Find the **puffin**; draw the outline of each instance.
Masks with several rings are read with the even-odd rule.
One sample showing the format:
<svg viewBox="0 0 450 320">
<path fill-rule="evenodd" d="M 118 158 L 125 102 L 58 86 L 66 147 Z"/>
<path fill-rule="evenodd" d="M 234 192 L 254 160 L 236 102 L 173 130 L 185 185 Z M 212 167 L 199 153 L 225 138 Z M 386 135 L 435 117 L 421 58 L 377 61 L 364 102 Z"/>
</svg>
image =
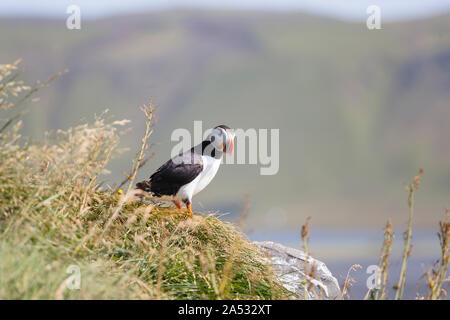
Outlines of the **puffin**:
<svg viewBox="0 0 450 320">
<path fill-rule="evenodd" d="M 154 196 L 171 200 L 181 212 L 183 202 L 186 206 L 190 217 L 192 216 L 192 198 L 206 187 L 212 180 L 215 176 L 220 166 L 224 153 L 233 153 L 235 135 L 231 128 L 223 124 L 214 128 L 204 141 L 188 150 L 177 155 L 169 160 L 160 167 L 147 179 L 136 184 L 137 189 L 150 193 Z"/>
</svg>

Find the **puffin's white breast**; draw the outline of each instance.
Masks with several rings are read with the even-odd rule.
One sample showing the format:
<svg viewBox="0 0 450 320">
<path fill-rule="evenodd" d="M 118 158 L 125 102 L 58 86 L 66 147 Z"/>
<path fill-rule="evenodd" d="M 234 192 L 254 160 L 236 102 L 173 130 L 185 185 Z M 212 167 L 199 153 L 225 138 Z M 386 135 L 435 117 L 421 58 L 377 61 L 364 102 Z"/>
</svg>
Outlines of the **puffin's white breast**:
<svg viewBox="0 0 450 320">
<path fill-rule="evenodd" d="M 216 174 L 218 170 L 221 163 L 221 158 L 217 159 L 214 158 L 209 156 L 203 156 L 202 154 L 203 166 L 203 170 L 200 174 L 200 177 L 198 182 L 194 190 L 194 195 L 201 191 L 202 190 L 209 184 Z"/>
<path fill-rule="evenodd" d="M 178 198 L 191 200 L 193 195 L 195 195 L 201 191 L 209 184 L 216 174 L 220 166 L 221 159 L 217 159 L 207 156 L 202 155 L 203 169 L 200 173 L 194 180 L 187 184 L 181 187 L 176 196 Z"/>
</svg>

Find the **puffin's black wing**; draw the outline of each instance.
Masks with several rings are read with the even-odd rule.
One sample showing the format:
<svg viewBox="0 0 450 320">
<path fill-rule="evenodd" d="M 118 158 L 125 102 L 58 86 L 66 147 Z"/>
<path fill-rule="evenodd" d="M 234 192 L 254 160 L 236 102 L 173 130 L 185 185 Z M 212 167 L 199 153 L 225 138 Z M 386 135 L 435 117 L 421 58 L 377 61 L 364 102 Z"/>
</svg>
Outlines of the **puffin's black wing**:
<svg viewBox="0 0 450 320">
<path fill-rule="evenodd" d="M 148 192 L 152 192 L 155 196 L 161 196 L 165 195 L 172 196 L 178 192 L 180 188 L 192 181 L 200 174 L 203 169 L 203 163 L 201 155 L 195 153 L 187 152 L 169 160 L 163 165 L 153 174 L 151 176 L 149 180 L 137 183 L 136 185 L 138 188 Z"/>
</svg>

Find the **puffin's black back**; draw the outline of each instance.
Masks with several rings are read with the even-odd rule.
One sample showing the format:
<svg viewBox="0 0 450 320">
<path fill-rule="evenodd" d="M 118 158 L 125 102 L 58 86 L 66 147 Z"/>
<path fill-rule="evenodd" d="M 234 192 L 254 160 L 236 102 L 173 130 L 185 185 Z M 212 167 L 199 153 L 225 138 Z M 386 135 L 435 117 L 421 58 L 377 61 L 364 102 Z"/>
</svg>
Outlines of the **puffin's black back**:
<svg viewBox="0 0 450 320">
<path fill-rule="evenodd" d="M 137 183 L 136 187 L 142 190 L 153 193 L 154 195 L 159 197 L 164 195 L 171 196 L 176 195 L 180 188 L 192 181 L 203 171 L 203 163 L 201 155 L 201 150 L 198 154 L 198 148 L 195 147 L 190 150 L 171 159 L 154 172 L 148 180 Z"/>
</svg>

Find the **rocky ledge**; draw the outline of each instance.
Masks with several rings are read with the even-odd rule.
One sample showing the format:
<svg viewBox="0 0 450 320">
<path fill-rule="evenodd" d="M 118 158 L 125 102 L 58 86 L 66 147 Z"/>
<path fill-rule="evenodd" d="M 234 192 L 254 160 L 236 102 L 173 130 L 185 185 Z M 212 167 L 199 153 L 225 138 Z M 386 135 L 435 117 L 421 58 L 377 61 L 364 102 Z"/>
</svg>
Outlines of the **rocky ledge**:
<svg viewBox="0 0 450 320">
<path fill-rule="evenodd" d="M 337 279 L 331 273 L 324 263 L 309 256 L 300 250 L 284 246 L 280 244 L 268 241 L 263 242 L 253 242 L 258 246 L 266 253 L 269 261 L 273 266 L 280 282 L 286 289 L 294 293 L 304 299 L 328 299 L 326 300 L 340 299 L 341 293 Z"/>
</svg>

